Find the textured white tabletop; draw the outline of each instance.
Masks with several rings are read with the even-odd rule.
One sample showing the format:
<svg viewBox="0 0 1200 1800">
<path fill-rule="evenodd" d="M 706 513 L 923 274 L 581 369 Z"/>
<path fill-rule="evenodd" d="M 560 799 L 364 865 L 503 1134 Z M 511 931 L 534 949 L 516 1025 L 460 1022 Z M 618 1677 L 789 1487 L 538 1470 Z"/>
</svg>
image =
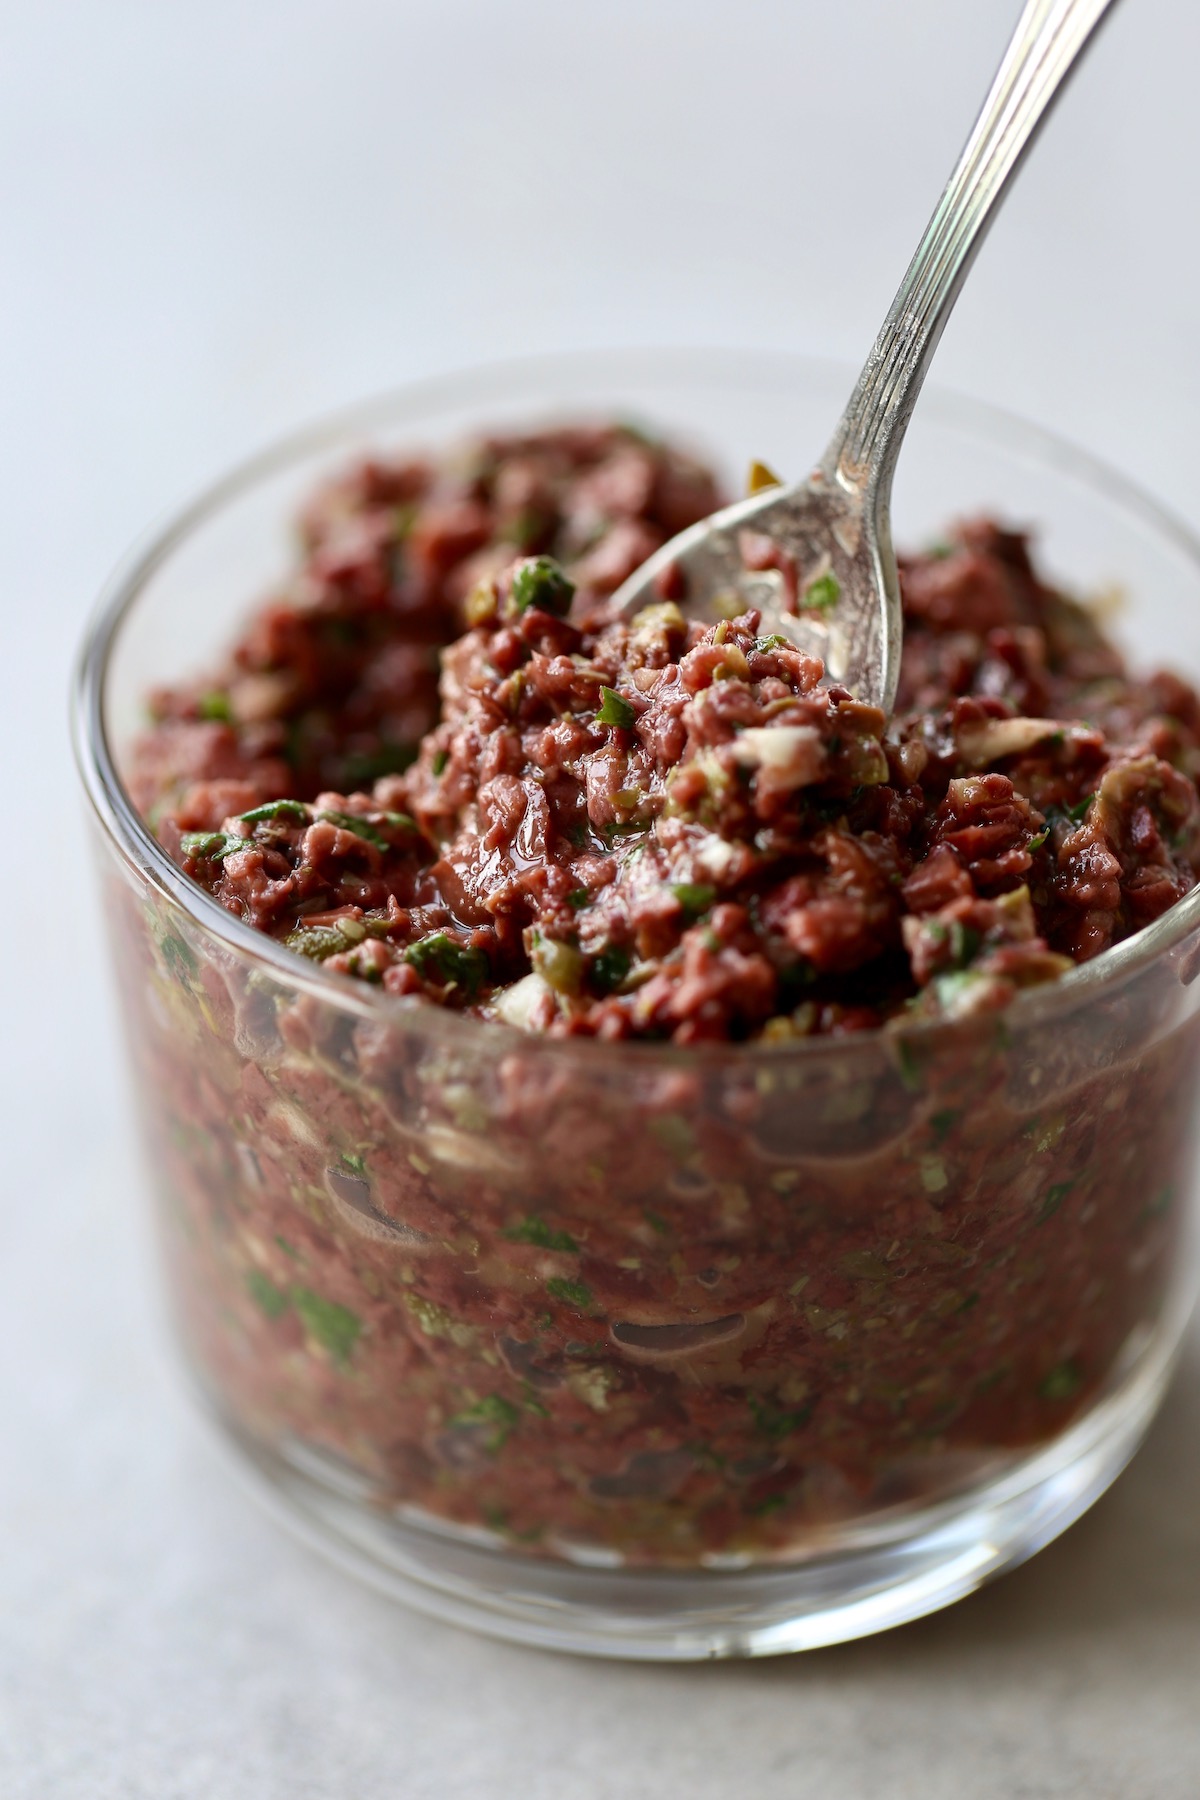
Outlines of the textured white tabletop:
<svg viewBox="0 0 1200 1800">
<path fill-rule="evenodd" d="M 100 941 L 63 737 L 65 669 L 95 588 L 131 536 L 229 460 L 316 411 L 407 377 L 513 351 L 606 343 L 729 342 L 861 353 L 882 312 L 1009 29 L 1017 1 L 607 0 L 603 7 L 538 0 L 95 0 L 2 0 L 0 26 L 0 368 L 4 512 L 0 717 L 7 778 L 0 1054 L 6 1173 L 0 1217 L 0 1795 L 6 1800 L 642 1800 L 790 1799 L 1193 1800 L 1200 1789 L 1200 1336 L 1138 1461 L 1086 1520 L 1031 1564 L 948 1613 L 874 1641 L 772 1664 L 661 1670 L 560 1660 L 471 1638 L 392 1608 L 296 1547 L 246 1499 L 200 1433 L 177 1386 L 157 1306 Z M 1107 455 L 1200 524 L 1200 350 L 1196 347 L 1199 10 L 1188 0 L 1143 0 L 1120 9 L 1025 173 L 974 275 L 939 357 L 939 378 L 1026 412 Z M 17 866 L 38 871 L 35 895 L 16 891 Z M 807 192 L 812 168 L 839 179 Z"/>
</svg>

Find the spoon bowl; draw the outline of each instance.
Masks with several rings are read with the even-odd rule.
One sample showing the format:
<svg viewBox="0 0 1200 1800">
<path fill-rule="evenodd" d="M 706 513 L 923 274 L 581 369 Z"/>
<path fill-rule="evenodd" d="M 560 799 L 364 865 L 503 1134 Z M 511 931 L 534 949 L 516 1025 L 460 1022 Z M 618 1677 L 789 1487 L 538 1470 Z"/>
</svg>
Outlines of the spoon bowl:
<svg viewBox="0 0 1200 1800">
<path fill-rule="evenodd" d="M 898 576 L 890 529 L 890 496 L 897 457 L 932 356 L 981 242 L 1019 165 L 1113 0 L 1028 0 L 972 131 L 914 255 L 824 458 L 806 481 L 768 487 L 698 523 L 666 544 L 618 589 L 614 609 L 630 617 L 650 603 L 673 600 L 707 623 L 757 608 L 764 636 L 782 636 L 825 663 L 825 679 L 890 714 L 898 681 L 902 628 Z"/>
</svg>

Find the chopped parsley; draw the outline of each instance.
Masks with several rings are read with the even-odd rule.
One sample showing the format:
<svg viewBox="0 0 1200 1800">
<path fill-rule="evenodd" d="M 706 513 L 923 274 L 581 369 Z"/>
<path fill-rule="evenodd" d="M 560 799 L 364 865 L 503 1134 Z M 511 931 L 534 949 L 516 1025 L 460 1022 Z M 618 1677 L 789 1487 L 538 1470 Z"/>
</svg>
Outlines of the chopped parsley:
<svg viewBox="0 0 1200 1800">
<path fill-rule="evenodd" d="M 238 816 L 243 821 L 253 825 L 260 822 L 271 821 L 281 817 L 300 823 L 307 823 L 310 817 L 310 811 L 307 805 L 293 799 L 284 798 L 262 804 Z"/>
<path fill-rule="evenodd" d="M 212 691 L 201 696 L 197 702 L 197 710 L 200 718 L 204 721 L 230 723 L 233 717 L 229 696 L 221 691 Z"/>
<path fill-rule="evenodd" d="M 776 1441 L 792 1433 L 806 1423 L 812 1412 L 812 1405 L 789 1410 L 780 1409 L 767 1398 L 751 1393 L 746 1399 L 756 1427 L 770 1439 Z"/>
<path fill-rule="evenodd" d="M 343 1364 L 348 1360 L 361 1332 L 361 1322 L 356 1314 L 341 1304 L 328 1300 L 307 1288 L 297 1286 L 291 1289 L 291 1298 L 307 1333 L 327 1352 L 336 1363 Z"/>
<path fill-rule="evenodd" d="M 444 932 L 438 932 L 409 946 L 405 953 L 405 959 L 423 979 L 435 982 L 445 987 L 460 986 L 469 997 L 474 995 L 489 973 L 489 964 L 486 954 L 478 948 L 460 943 Z"/>
<path fill-rule="evenodd" d="M 594 986 L 603 994 L 611 993 L 619 987 L 626 977 L 632 964 L 632 956 L 627 948 L 617 945 L 610 945 L 592 958 L 591 977 Z"/>
<path fill-rule="evenodd" d="M 556 559 L 544 555 L 527 559 L 519 564 L 513 576 L 510 591 L 510 605 L 518 615 L 532 608 L 561 617 L 568 613 L 575 591 L 575 586 Z"/>
<path fill-rule="evenodd" d="M 287 1293 L 279 1288 L 260 1270 L 253 1268 L 247 1272 L 245 1280 L 247 1289 L 251 1297 L 267 1318 L 274 1319 L 282 1315 L 288 1308 L 289 1300 Z"/>
<path fill-rule="evenodd" d="M 348 951 L 351 947 L 349 940 L 336 926 L 301 926 L 289 933 L 284 940 L 285 946 L 294 952 L 315 961 L 323 961 L 334 955 Z"/>
<path fill-rule="evenodd" d="M 593 1303 L 593 1297 L 590 1290 L 583 1282 L 555 1277 L 548 1280 L 545 1285 L 548 1293 L 564 1303 L 582 1311 L 589 1309 Z"/>
<path fill-rule="evenodd" d="M 841 593 L 841 584 L 837 577 L 830 569 L 810 582 L 804 593 L 804 605 L 808 608 L 821 611 L 829 611 L 836 605 Z"/>
<path fill-rule="evenodd" d="M 449 1422 L 452 1426 L 469 1427 L 485 1426 L 491 1429 L 486 1446 L 493 1454 L 501 1448 L 519 1421 L 519 1411 L 511 1402 L 499 1395 L 487 1395 L 462 1412 L 452 1417 Z"/>
<path fill-rule="evenodd" d="M 1065 1361 L 1054 1368 L 1045 1376 L 1039 1385 L 1038 1390 L 1040 1397 L 1054 1401 L 1062 1401 L 1072 1399 L 1082 1385 L 1083 1377 L 1076 1365 L 1070 1361 Z"/>
<path fill-rule="evenodd" d="M 1063 1201 L 1075 1184 L 1073 1179 L 1049 1187 L 1040 1205 L 1037 1216 L 1037 1223 L 1044 1223 L 1058 1211 Z"/>
<path fill-rule="evenodd" d="M 601 686 L 602 703 L 595 715 L 596 723 L 628 730 L 634 726 L 637 714 L 631 704 L 610 687 Z"/>
<path fill-rule="evenodd" d="M 566 897 L 567 904 L 574 910 L 580 910 L 589 904 L 591 897 L 591 891 L 586 887 L 571 891 Z"/>
<path fill-rule="evenodd" d="M 569 1233 L 552 1229 L 538 1216 L 529 1216 L 517 1224 L 505 1229 L 502 1235 L 510 1241 L 527 1243 L 546 1249 L 577 1254 L 580 1246 Z"/>
<path fill-rule="evenodd" d="M 181 847 L 185 855 L 198 859 L 221 860 L 230 854 L 253 846 L 253 840 L 222 832 L 189 832 L 181 835 Z"/>
<path fill-rule="evenodd" d="M 387 838 L 379 826 L 356 815 L 335 810 L 323 809 L 317 813 L 316 817 L 363 839 L 378 848 L 386 850 L 391 847 Z M 379 815 L 384 824 L 397 828 L 415 830 L 414 822 L 407 814 L 384 812 Z"/>
<path fill-rule="evenodd" d="M 717 889 L 710 884 L 700 883 L 672 883 L 671 891 L 685 912 L 689 917 L 696 918 L 710 910 L 717 898 Z"/>
<path fill-rule="evenodd" d="M 436 751 L 431 760 L 431 772 L 435 778 L 440 777 L 444 771 L 449 761 L 449 751 L 443 748 Z"/>
</svg>

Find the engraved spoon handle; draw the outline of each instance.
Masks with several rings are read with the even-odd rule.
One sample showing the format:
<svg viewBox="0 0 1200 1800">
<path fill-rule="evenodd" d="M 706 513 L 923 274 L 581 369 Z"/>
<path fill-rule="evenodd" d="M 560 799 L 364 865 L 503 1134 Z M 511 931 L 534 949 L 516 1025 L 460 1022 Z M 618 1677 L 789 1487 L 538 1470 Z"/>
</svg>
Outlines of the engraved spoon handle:
<svg viewBox="0 0 1200 1800">
<path fill-rule="evenodd" d="M 886 512 L 895 463 L 913 408 L 940 337 L 978 248 L 1021 161 L 1099 23 L 1116 0 L 1028 0 L 977 121 L 912 260 L 820 467 L 825 476 Z"/>
</svg>

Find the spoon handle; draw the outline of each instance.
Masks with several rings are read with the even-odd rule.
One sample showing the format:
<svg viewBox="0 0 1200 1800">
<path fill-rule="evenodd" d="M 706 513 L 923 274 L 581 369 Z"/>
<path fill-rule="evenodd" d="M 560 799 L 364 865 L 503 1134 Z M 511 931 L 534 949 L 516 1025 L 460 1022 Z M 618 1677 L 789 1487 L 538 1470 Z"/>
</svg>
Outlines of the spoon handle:
<svg viewBox="0 0 1200 1800">
<path fill-rule="evenodd" d="M 821 466 L 824 474 L 886 510 L 896 456 L 933 354 L 978 248 L 1023 157 L 1099 23 L 1116 0 L 1028 0 L 977 121 L 912 260 Z"/>
</svg>

